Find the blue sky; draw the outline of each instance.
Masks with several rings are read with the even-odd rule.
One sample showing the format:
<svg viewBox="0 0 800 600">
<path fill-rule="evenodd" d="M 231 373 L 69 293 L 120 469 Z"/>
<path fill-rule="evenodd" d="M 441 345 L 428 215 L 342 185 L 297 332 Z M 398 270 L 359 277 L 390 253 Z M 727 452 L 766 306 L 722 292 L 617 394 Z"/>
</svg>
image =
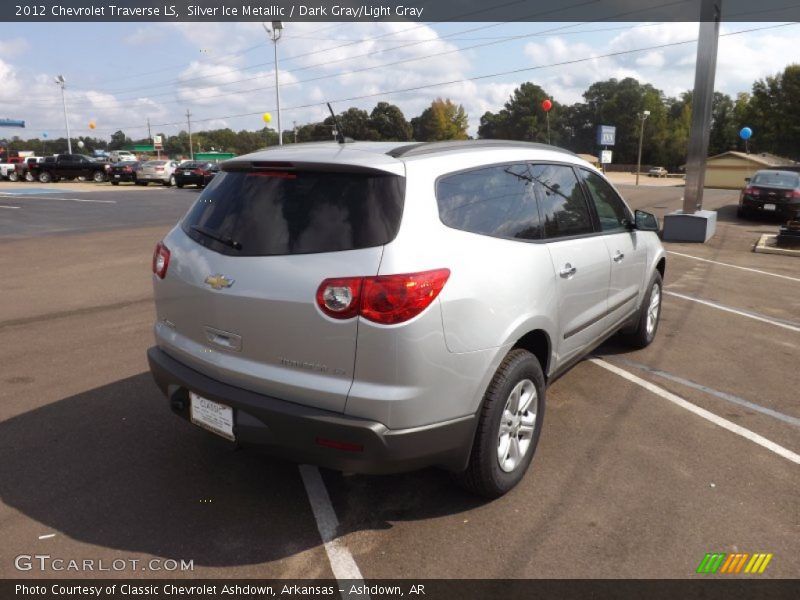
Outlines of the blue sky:
<svg viewBox="0 0 800 600">
<path fill-rule="evenodd" d="M 598 56 L 691 40 L 697 35 L 697 23 L 612 23 L 592 24 L 560 23 L 367 23 L 363 24 L 287 23 L 279 46 L 283 129 L 326 117 L 325 101 L 332 101 L 337 112 L 354 105 L 369 110 L 381 99 L 399 105 L 409 119 L 419 114 L 436 96 L 449 97 L 467 109 L 473 134 L 484 111 L 498 111 L 516 86 L 528 80 L 541 85 L 559 102 L 572 104 L 593 81 L 632 76 L 674 95 L 693 86 L 696 45 L 691 43 L 603 58 Z M 262 128 L 261 112 L 276 112 L 272 45 L 259 23 L 95 23 L 89 24 L 1 23 L 0 34 L 0 117 L 26 119 L 27 130 L 6 130 L 4 134 L 64 136 L 64 122 L 59 93 L 52 76 L 61 73 L 66 78 L 71 134 L 108 136 L 121 127 L 130 137 L 145 137 L 148 116 L 156 131 L 172 135 L 185 128 L 185 110 L 192 110 L 194 130 L 229 126 L 235 130 Z M 779 71 L 792 62 L 800 62 L 796 41 L 800 26 L 795 25 L 721 37 L 716 89 L 732 95 L 748 91 L 754 80 Z M 581 62 L 470 81 L 458 81 L 483 75 L 577 60 Z M 778 25 L 766 23 L 724 23 L 723 33 Z M 390 94 L 386 92 L 409 88 L 421 88 L 408 92 Z M 372 96 L 346 102 L 356 96 Z"/>
</svg>

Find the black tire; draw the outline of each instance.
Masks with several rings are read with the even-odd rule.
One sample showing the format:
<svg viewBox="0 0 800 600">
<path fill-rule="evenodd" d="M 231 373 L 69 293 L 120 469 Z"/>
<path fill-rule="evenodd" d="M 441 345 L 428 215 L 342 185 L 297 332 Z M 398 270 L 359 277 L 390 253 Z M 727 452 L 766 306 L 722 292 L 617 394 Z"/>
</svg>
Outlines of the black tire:
<svg viewBox="0 0 800 600">
<path fill-rule="evenodd" d="M 184 186 L 185 185 L 181 182 L 182 183 L 177 183 L 176 181 L 176 187 L 179 188 L 183 188 Z"/>
<path fill-rule="evenodd" d="M 101 171 L 96 171 L 93 175 L 93 181 L 96 183 L 101 183 L 106 181 L 106 177 L 104 173 Z"/>
<path fill-rule="evenodd" d="M 524 349 L 514 349 L 507 355 L 498 368 L 485 393 L 482 406 L 478 414 L 479 421 L 468 465 L 465 471 L 454 475 L 455 481 L 472 493 L 489 498 L 500 497 L 516 486 L 525 474 L 534 455 L 540 435 L 544 413 L 545 399 L 545 384 L 541 365 L 534 355 Z M 526 449 L 517 463 L 510 470 L 502 469 L 498 452 L 501 440 L 501 425 L 508 427 L 514 421 L 508 421 L 507 403 L 511 400 L 511 393 L 519 386 L 525 386 L 532 382 L 536 396 L 529 401 L 534 410 L 532 431 Z M 509 439 L 523 440 L 520 433 L 509 434 Z"/>
<path fill-rule="evenodd" d="M 174 186 L 176 184 L 176 180 L 174 175 L 171 175 L 169 179 L 168 180 L 164 182 L 164 185 L 168 187 Z"/>
<path fill-rule="evenodd" d="M 659 271 L 656 271 L 650 281 L 639 311 L 636 323 L 633 330 L 623 332 L 622 338 L 625 343 L 631 347 L 640 349 L 649 346 L 656 337 L 662 309 L 663 287 L 662 277 Z M 648 318 L 653 300 L 653 294 L 657 287 L 658 299 L 652 328 L 648 328 Z"/>
<path fill-rule="evenodd" d="M 49 172 L 44 171 L 39 174 L 38 179 L 40 183 L 49 183 L 53 181 L 53 178 Z"/>
<path fill-rule="evenodd" d="M 36 179 L 32 173 L 28 172 L 27 172 L 25 176 L 25 181 L 30 182 L 34 182 Z"/>
<path fill-rule="evenodd" d="M 8 175 L 8 180 L 12 182 L 16 182 L 20 179 L 15 171 L 11 171 Z"/>
<path fill-rule="evenodd" d="M 746 220 L 750 218 L 750 211 L 741 206 L 737 206 L 737 217 Z"/>
<path fill-rule="evenodd" d="M 112 181 L 110 182 L 112 186 L 118 186 L 119 184 L 119 182 L 117 181 Z"/>
<path fill-rule="evenodd" d="M 138 181 L 138 180 L 133 183 L 138 186 L 147 186 L 148 181 Z"/>
</svg>

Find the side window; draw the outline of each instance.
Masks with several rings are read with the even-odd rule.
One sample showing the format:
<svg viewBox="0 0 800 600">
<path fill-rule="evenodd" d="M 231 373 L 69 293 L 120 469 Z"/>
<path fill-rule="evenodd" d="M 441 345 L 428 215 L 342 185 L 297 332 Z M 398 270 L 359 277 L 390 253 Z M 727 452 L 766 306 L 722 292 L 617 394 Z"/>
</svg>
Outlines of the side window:
<svg viewBox="0 0 800 600">
<path fill-rule="evenodd" d="M 556 238 L 583 234 L 594 233 L 594 229 L 588 206 L 580 185 L 572 168 L 568 166 L 559 165 L 533 164 L 531 168 L 531 174 L 536 185 L 536 190 L 539 200 L 544 228 L 545 238 Z"/>
<path fill-rule="evenodd" d="M 541 226 L 533 186 L 533 180 L 527 164 L 509 164 L 482 168 L 441 178 L 437 184 L 436 193 L 440 217 L 443 223 L 452 228 L 495 237 L 530 240 L 541 239 Z"/>
<path fill-rule="evenodd" d="M 606 231 L 625 230 L 626 222 L 630 222 L 630 216 L 622 200 L 608 183 L 601 177 L 594 173 L 582 169 L 581 173 L 597 212 L 602 230 Z"/>
</svg>

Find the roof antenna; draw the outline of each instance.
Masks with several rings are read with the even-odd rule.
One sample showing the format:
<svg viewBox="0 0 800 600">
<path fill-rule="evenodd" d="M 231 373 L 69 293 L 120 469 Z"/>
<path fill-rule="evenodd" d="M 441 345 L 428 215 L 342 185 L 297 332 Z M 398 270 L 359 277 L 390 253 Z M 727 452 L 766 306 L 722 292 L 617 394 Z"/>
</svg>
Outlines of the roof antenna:
<svg viewBox="0 0 800 600">
<path fill-rule="evenodd" d="M 336 116 L 329 102 L 326 102 L 328 107 L 331 115 L 333 119 L 335 128 L 337 133 L 336 138 L 339 144 L 342 144 L 355 141 L 351 138 L 345 137 L 345 136 Z"/>
</svg>

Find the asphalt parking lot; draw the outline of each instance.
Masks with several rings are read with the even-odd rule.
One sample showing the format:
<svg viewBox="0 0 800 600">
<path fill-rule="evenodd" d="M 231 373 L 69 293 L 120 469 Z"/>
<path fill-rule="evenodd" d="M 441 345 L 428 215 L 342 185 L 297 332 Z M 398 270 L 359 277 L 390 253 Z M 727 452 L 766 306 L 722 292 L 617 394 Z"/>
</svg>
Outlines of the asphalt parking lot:
<svg viewBox="0 0 800 600">
<path fill-rule="evenodd" d="M 690 578 L 707 552 L 763 552 L 775 555 L 762 577 L 800 578 L 800 435 L 800 259 L 750 252 L 760 233 L 776 231 L 778 223 L 736 220 L 737 191 L 707 190 L 704 207 L 719 210 L 718 234 L 706 245 L 669 244 L 662 320 L 656 341 L 644 351 L 630 352 L 610 341 L 554 383 L 549 392 L 544 430 L 532 468 L 518 488 L 494 503 L 467 496 L 436 469 L 396 476 L 370 477 L 322 471 L 322 487 L 315 487 L 315 472 L 246 451 L 234 451 L 224 442 L 173 417 L 146 369 L 145 349 L 152 343 L 151 257 L 154 246 L 197 197 L 196 190 L 0 183 L 0 266 L 3 274 L 0 348 L 0 574 L 3 578 L 86 577 L 85 573 L 16 570 L 15 556 L 40 553 L 68 559 L 192 559 L 194 571 L 142 572 L 139 567 L 91 575 L 95 577 L 193 577 L 328 578 L 345 574 L 367 578 Z M 630 205 L 662 215 L 681 206 L 681 186 L 620 186 Z"/>
</svg>

